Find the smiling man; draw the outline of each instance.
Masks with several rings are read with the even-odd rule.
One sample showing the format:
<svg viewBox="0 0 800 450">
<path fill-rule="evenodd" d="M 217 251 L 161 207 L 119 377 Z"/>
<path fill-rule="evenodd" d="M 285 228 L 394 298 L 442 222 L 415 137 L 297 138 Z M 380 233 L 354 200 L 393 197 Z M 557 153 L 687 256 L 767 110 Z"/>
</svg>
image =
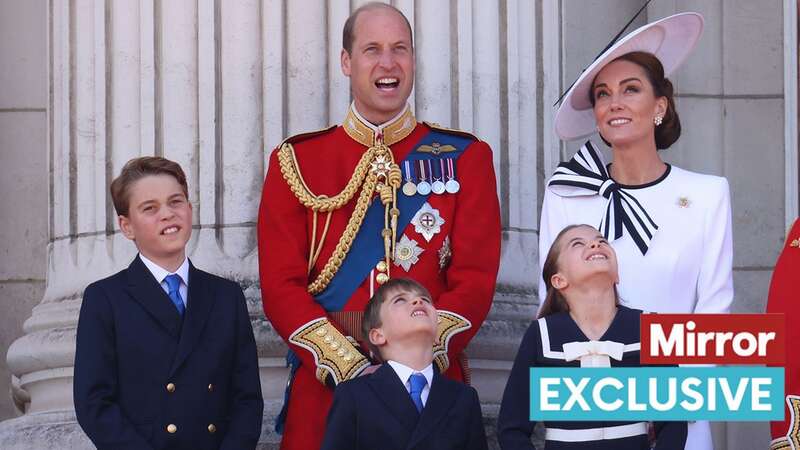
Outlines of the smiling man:
<svg viewBox="0 0 800 450">
<path fill-rule="evenodd" d="M 363 309 L 377 287 L 394 277 L 412 278 L 427 288 L 439 313 L 437 343 L 433 348 L 436 370 L 449 378 L 468 382 L 468 372 L 462 352 L 485 318 L 493 297 L 500 252 L 500 222 L 491 148 L 470 134 L 417 122 L 407 102 L 414 83 L 415 59 L 411 27 L 400 11 L 384 3 L 369 3 L 355 10 L 344 25 L 341 64 L 343 74 L 349 77 L 353 99 L 343 125 L 287 138 L 271 155 L 259 213 L 258 233 L 261 288 L 265 314 L 290 349 L 287 360 L 292 370 L 287 399 L 276 428 L 283 432 L 282 449 L 316 449 L 320 446 L 335 385 L 360 375 L 373 363 L 367 345 L 358 343 Z"/>
</svg>

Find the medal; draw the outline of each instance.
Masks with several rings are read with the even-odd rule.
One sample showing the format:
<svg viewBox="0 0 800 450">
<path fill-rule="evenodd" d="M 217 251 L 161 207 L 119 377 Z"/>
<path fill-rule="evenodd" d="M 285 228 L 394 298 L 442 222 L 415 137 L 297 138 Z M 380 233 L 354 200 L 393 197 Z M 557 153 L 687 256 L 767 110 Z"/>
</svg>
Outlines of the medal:
<svg viewBox="0 0 800 450">
<path fill-rule="evenodd" d="M 438 252 L 439 260 L 439 265 L 440 271 L 447 267 L 452 257 L 452 253 L 449 236 L 444 239 L 442 246 Z"/>
<path fill-rule="evenodd" d="M 454 161 L 448 157 L 447 162 L 448 168 L 447 181 L 445 184 L 445 188 L 447 192 L 453 194 L 457 193 L 460 189 L 460 184 L 455 178 Z"/>
<path fill-rule="evenodd" d="M 441 227 L 445 222 L 437 210 L 432 208 L 428 202 L 425 203 L 416 213 L 412 219 L 411 222 L 414 226 L 416 232 L 422 235 L 429 243 L 433 236 L 441 231 Z"/>
<path fill-rule="evenodd" d="M 410 165 L 410 161 L 404 161 L 404 166 L 405 170 L 406 180 L 402 188 L 402 192 L 407 196 L 412 196 L 416 194 L 417 190 L 417 186 L 413 183 L 411 174 Z"/>
<path fill-rule="evenodd" d="M 426 196 L 431 193 L 431 185 L 426 181 L 427 179 L 425 169 L 425 160 L 420 160 L 420 181 L 417 185 L 417 192 L 421 195 Z"/>
<path fill-rule="evenodd" d="M 411 266 L 419 261 L 419 257 L 424 251 L 415 240 L 409 238 L 404 234 L 396 246 L 394 258 L 394 264 L 400 266 L 407 272 L 410 270 Z"/>
<path fill-rule="evenodd" d="M 439 173 L 439 177 L 434 177 L 434 173 L 431 166 L 431 162 L 429 159 L 428 164 L 429 171 L 431 174 L 431 178 L 434 180 L 431 188 L 433 193 L 439 195 L 445 193 L 445 184 L 442 180 L 444 171 L 442 169 Z M 441 168 L 443 169 L 443 161 L 439 160 Z"/>
</svg>

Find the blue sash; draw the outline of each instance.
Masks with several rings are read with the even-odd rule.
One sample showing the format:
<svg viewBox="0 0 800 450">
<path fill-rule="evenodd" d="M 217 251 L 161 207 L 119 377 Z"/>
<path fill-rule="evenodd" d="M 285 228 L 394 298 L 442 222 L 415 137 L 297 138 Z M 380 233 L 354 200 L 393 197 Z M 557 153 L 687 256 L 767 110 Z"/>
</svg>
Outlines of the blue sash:
<svg viewBox="0 0 800 450">
<path fill-rule="evenodd" d="M 341 311 L 354 292 L 364 281 L 371 271 L 385 256 L 384 244 L 381 232 L 384 227 L 384 205 L 374 198 L 366 213 L 365 217 L 348 253 L 339 269 L 324 291 L 318 294 L 314 299 L 328 312 Z M 474 140 L 469 137 L 447 133 L 432 129 L 415 145 L 415 149 L 399 164 L 402 168 L 405 161 L 415 162 L 421 160 L 438 160 L 442 156 L 418 151 L 421 146 L 435 143 L 454 146 L 457 150 L 446 153 L 446 157 L 455 161 Z M 397 201 L 400 212 L 397 229 L 402 232 L 408 225 L 416 213 L 429 198 L 422 195 L 407 196 L 398 192 Z M 290 369 L 289 381 L 285 391 L 283 407 L 276 419 L 275 430 L 278 434 L 282 434 L 286 416 L 289 396 L 295 374 L 301 364 L 299 357 L 290 349 L 286 358 L 287 365 Z"/>
<path fill-rule="evenodd" d="M 381 232 L 384 227 L 384 206 L 376 197 L 368 209 L 363 222 L 342 265 L 326 288 L 314 298 L 328 312 L 340 311 L 355 291 L 364 281 L 371 271 L 385 256 L 384 244 Z M 443 145 L 452 145 L 457 150 L 446 153 L 447 158 L 456 160 L 473 140 L 467 137 L 432 130 L 416 144 L 415 148 L 400 164 L 401 169 L 405 161 L 414 161 L 430 159 L 439 160 L 440 156 L 417 151 L 420 146 L 436 143 Z M 429 197 L 421 195 L 407 196 L 399 192 L 397 196 L 397 201 L 400 212 L 397 229 L 401 233 Z"/>
</svg>

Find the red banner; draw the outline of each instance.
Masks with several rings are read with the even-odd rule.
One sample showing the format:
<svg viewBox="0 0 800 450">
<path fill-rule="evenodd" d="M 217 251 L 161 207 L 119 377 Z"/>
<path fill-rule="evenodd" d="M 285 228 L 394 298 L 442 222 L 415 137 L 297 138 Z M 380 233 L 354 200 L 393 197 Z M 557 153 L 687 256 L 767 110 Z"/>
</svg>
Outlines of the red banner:
<svg viewBox="0 0 800 450">
<path fill-rule="evenodd" d="M 785 339 L 785 318 L 783 314 L 642 314 L 641 319 L 641 364 L 762 364 L 783 365 L 785 361 L 786 344 Z"/>
</svg>

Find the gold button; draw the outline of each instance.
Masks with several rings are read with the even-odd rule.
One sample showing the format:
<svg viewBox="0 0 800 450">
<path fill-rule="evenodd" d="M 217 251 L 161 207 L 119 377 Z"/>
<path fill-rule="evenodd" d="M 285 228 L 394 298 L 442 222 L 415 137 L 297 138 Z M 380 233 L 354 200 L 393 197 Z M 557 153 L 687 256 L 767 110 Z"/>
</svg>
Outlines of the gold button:
<svg viewBox="0 0 800 450">
<path fill-rule="evenodd" d="M 378 284 L 383 284 L 387 281 L 389 280 L 389 276 L 385 273 L 380 273 L 376 276 L 376 280 Z"/>
<path fill-rule="evenodd" d="M 173 434 L 177 432 L 177 426 L 173 424 L 169 424 L 166 428 L 166 429 L 168 433 Z"/>
<path fill-rule="evenodd" d="M 387 268 L 387 266 L 385 260 L 381 260 L 381 261 L 377 263 L 376 269 L 380 272 L 386 272 Z"/>
<path fill-rule="evenodd" d="M 212 423 L 213 424 L 209 424 L 207 428 L 210 434 L 211 433 L 215 433 L 216 431 L 216 426 Z"/>
<path fill-rule="evenodd" d="M 166 384 L 166 388 L 167 392 L 172 393 L 174 392 L 176 388 L 175 384 L 171 383 Z"/>
<path fill-rule="evenodd" d="M 209 384 L 207 388 L 209 392 L 212 392 L 214 388 L 214 385 L 213 384 Z"/>
</svg>

